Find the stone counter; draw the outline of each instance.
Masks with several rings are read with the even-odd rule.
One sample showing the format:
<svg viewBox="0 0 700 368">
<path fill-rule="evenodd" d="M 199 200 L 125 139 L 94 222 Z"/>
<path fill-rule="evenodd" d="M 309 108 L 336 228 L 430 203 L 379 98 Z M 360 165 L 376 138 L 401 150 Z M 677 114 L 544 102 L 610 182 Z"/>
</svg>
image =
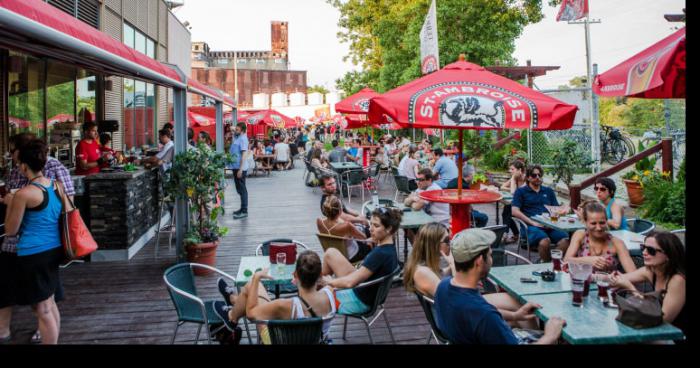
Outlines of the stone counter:
<svg viewBox="0 0 700 368">
<path fill-rule="evenodd" d="M 85 192 L 83 196 L 87 207 L 86 223 L 99 246 L 99 250 L 92 255 L 91 260 L 98 261 L 129 260 L 154 236 L 158 221 L 160 187 L 157 169 L 139 169 L 133 172 L 124 172 L 102 173 L 86 176 L 82 179 Z M 166 214 L 168 222 L 170 216 Z"/>
</svg>

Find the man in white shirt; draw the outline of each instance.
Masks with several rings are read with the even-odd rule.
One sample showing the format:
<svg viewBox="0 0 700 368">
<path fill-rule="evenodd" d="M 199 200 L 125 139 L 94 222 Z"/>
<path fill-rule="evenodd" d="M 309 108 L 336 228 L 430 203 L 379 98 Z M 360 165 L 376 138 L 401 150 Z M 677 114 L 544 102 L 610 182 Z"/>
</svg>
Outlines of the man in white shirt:
<svg viewBox="0 0 700 368">
<path fill-rule="evenodd" d="M 275 164 L 278 170 L 285 170 L 289 168 L 290 164 L 290 148 L 288 142 L 288 138 L 284 138 L 279 142 L 275 144 L 273 152 L 276 161 Z"/>
<path fill-rule="evenodd" d="M 418 211 L 422 210 L 429 214 L 435 221 L 445 225 L 449 230 L 450 226 L 450 207 L 448 203 L 433 202 L 422 199 L 418 194 L 424 191 L 443 190 L 437 184 L 433 182 L 433 174 L 431 170 L 426 168 L 419 171 L 416 177 L 418 188 L 405 199 L 404 206 L 411 207 L 414 211 Z M 406 234 L 407 238 L 413 243 L 413 239 L 415 235 L 415 231 L 407 231 Z"/>
<path fill-rule="evenodd" d="M 174 157 L 174 144 L 171 139 L 171 135 L 168 129 L 164 128 L 159 131 L 159 140 L 163 147 L 155 156 L 148 157 L 142 161 L 152 165 L 161 165 L 164 172 L 169 171 L 172 165 L 172 161 Z"/>
</svg>

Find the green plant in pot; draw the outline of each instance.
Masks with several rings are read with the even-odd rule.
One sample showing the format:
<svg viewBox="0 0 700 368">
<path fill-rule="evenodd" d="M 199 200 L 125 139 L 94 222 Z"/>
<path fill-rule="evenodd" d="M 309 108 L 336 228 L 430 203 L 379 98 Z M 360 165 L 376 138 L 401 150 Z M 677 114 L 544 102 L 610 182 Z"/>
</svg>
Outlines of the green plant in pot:
<svg viewBox="0 0 700 368">
<path fill-rule="evenodd" d="M 488 184 L 488 180 L 487 176 L 483 173 L 475 173 L 473 176 L 471 186 L 470 184 L 470 189 L 479 190 L 480 190 L 482 185 L 485 186 Z"/>
<path fill-rule="evenodd" d="M 223 153 L 218 153 L 201 142 L 195 149 L 190 149 L 175 156 L 169 179 L 165 184 L 165 190 L 171 199 L 182 199 L 188 202 L 190 222 L 184 240 L 186 257 L 188 261 L 215 266 L 216 258 L 216 250 L 220 237 L 227 233 L 228 228 L 219 226 L 218 219 L 224 212 L 223 207 L 216 205 L 217 200 L 223 200 L 224 196 L 223 186 L 225 165 L 233 161 L 233 156 Z M 198 271 L 198 276 L 209 273 Z"/>
<path fill-rule="evenodd" d="M 629 200 L 630 206 L 635 208 L 641 206 L 644 202 L 644 193 L 642 181 L 644 177 L 648 177 L 655 169 L 657 159 L 652 156 L 648 156 L 635 163 L 634 170 L 629 171 L 622 176 L 623 181 L 626 187 Z M 640 141 L 638 147 L 638 152 L 641 152 L 647 149 Z"/>
</svg>

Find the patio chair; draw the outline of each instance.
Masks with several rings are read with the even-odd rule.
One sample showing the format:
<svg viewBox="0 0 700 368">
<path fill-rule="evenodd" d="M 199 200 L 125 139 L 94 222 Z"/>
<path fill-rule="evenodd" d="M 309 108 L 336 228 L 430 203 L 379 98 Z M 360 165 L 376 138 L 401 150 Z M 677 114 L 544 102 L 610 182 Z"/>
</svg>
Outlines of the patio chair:
<svg viewBox="0 0 700 368">
<path fill-rule="evenodd" d="M 308 317 L 308 318 L 289 320 L 257 320 L 251 321 L 257 325 L 266 325 L 270 336 L 270 341 L 272 345 L 315 345 L 322 344 L 326 338 L 323 335 L 323 325 L 333 317 Z M 260 339 L 260 334 L 258 334 L 258 344 L 263 343 Z"/>
<path fill-rule="evenodd" d="M 297 255 L 300 251 L 309 250 L 308 246 L 301 242 L 291 239 L 283 238 L 274 239 L 268 240 L 260 244 L 256 247 L 255 254 L 257 256 L 269 256 L 269 245 L 272 243 L 294 243 L 297 247 Z M 298 289 L 293 283 L 288 283 L 279 286 L 279 294 L 294 294 L 298 293 Z M 275 294 L 276 290 L 276 286 L 269 286 L 265 288 L 271 293 Z"/>
<path fill-rule="evenodd" d="M 492 250 L 502 249 L 503 243 L 503 238 L 505 234 L 509 229 L 507 225 L 495 225 L 491 226 L 487 226 L 480 229 L 493 231 L 496 236 L 496 239 L 491 246 Z M 494 265 L 497 261 L 496 254 L 494 254 Z"/>
<path fill-rule="evenodd" d="M 203 268 L 213 271 L 235 283 L 235 278 L 228 274 L 215 268 L 206 265 L 194 263 L 182 263 L 169 267 L 164 273 L 163 278 L 178 316 L 177 324 L 170 344 L 174 344 L 179 327 L 185 323 L 195 323 L 199 324 L 195 341 L 195 345 L 199 340 L 202 326 L 206 326 L 207 338 L 208 343 L 211 344 L 211 337 L 217 333 L 220 329 L 225 328 L 223 322 L 213 310 L 213 300 L 204 300 L 199 297 L 197 291 L 193 271 L 194 268 Z M 249 341 L 251 341 L 247 320 L 244 319 Z M 219 326 L 213 331 L 210 329 L 214 326 Z"/>
<path fill-rule="evenodd" d="M 368 220 L 371 218 L 371 210 L 370 212 L 369 207 L 373 202 L 371 201 L 367 201 L 363 203 L 360 213 L 365 216 Z M 382 206 L 399 207 L 399 203 L 393 200 L 384 198 L 379 198 L 379 202 L 380 206 Z"/>
<path fill-rule="evenodd" d="M 643 235 L 647 234 L 655 229 L 655 224 L 651 221 L 639 218 L 631 218 L 627 219 L 628 227 L 630 231 Z"/>
<path fill-rule="evenodd" d="M 671 233 L 672 233 L 678 237 L 680 239 L 684 246 L 684 248 L 686 243 L 685 241 L 685 237 L 686 229 L 679 229 L 675 230 L 672 230 Z"/>
<path fill-rule="evenodd" d="M 162 232 L 168 233 L 168 251 L 170 252 L 172 248 L 172 238 L 175 231 L 175 213 L 171 209 L 171 197 L 165 193 L 164 186 L 165 182 L 169 179 L 168 175 L 159 169 L 158 172 L 158 181 L 160 188 L 161 197 L 159 202 L 158 223 L 156 230 L 154 259 L 158 259 L 159 248 L 160 246 L 159 240 Z M 169 224 L 162 224 L 162 218 L 165 211 L 169 214 L 170 218 Z"/>
<path fill-rule="evenodd" d="M 359 284 L 352 289 L 356 290 L 371 287 L 376 287 L 376 294 L 373 304 L 367 312 L 360 314 L 343 314 L 345 318 L 343 330 L 343 339 L 346 339 L 347 322 L 349 317 L 360 319 L 364 322 L 370 339 L 370 344 L 374 344 L 371 332 L 370 327 L 382 314 L 389 332 L 392 344 L 396 343 L 385 311 L 384 304 L 389 293 L 394 277 L 400 273 L 402 267 L 398 267 L 389 274 L 377 279 Z"/>
<path fill-rule="evenodd" d="M 347 188 L 348 199 L 348 203 L 351 203 L 351 188 L 360 188 L 361 192 L 362 200 L 364 203 L 364 188 L 365 190 L 364 181 L 364 170 L 347 170 L 341 174 L 341 181 L 343 186 Z M 341 194 L 342 196 L 342 189 Z"/>
<path fill-rule="evenodd" d="M 394 200 L 395 201 L 397 200 L 399 193 L 400 193 L 405 196 L 409 195 L 411 192 L 409 186 L 409 181 L 407 177 L 405 176 L 398 175 L 394 175 L 394 179 L 396 188 Z"/>
<path fill-rule="evenodd" d="M 428 297 L 417 291 L 415 293 L 427 319 L 430 325 L 431 329 L 430 333 L 426 342 L 426 344 L 430 344 L 432 338 L 434 338 L 437 343 L 445 345 L 450 343 L 449 342 L 448 338 L 442 333 L 438 327 L 435 319 L 434 308 L 434 300 Z"/>
<path fill-rule="evenodd" d="M 324 252 L 331 248 L 337 249 L 345 258 L 349 260 L 347 249 L 347 244 L 346 241 L 350 240 L 347 238 L 326 234 L 316 233 L 317 236 L 322 247 Z M 356 268 L 363 261 L 356 261 L 358 262 L 352 263 Z"/>
<path fill-rule="evenodd" d="M 528 243 L 528 234 L 527 230 L 528 226 L 525 222 L 518 218 L 512 217 L 512 219 L 519 228 L 520 229 L 516 243 L 518 244 L 519 248 L 527 250 L 527 256 L 528 260 L 531 259 L 531 248 Z"/>
</svg>

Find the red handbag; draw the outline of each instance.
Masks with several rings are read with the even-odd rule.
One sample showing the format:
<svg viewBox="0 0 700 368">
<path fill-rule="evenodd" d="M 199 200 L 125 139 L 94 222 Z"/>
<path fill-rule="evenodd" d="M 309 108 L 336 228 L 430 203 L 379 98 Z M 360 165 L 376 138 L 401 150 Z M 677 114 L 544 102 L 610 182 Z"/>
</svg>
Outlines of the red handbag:
<svg viewBox="0 0 700 368">
<path fill-rule="evenodd" d="M 62 184 L 59 184 L 60 197 L 62 201 L 62 210 L 59 220 L 59 224 L 62 244 L 65 252 L 66 259 L 70 261 L 82 258 L 97 250 L 98 246 L 84 222 L 79 211 L 75 206 L 73 202 L 69 197 L 65 195 Z M 70 204 L 70 209 L 66 210 L 67 204 Z"/>
</svg>

